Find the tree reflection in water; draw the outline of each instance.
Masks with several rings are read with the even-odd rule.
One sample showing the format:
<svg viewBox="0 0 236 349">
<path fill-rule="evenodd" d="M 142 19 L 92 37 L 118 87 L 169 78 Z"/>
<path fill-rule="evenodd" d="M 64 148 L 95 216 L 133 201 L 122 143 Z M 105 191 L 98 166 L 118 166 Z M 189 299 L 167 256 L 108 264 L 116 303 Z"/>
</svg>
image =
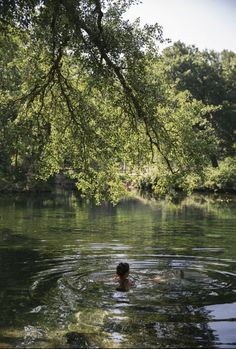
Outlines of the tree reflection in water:
<svg viewBox="0 0 236 349">
<path fill-rule="evenodd" d="M 234 309 L 236 298 L 235 267 L 236 257 L 236 205 L 232 202 L 224 203 L 203 200 L 183 202 L 177 205 L 158 202 L 149 204 L 135 199 L 121 203 L 114 208 L 107 204 L 99 208 L 77 200 L 74 195 L 58 196 L 19 197 L 0 201 L 0 277 L 1 281 L 0 298 L 1 303 L 0 322 L 0 346 L 25 347 L 34 348 L 43 347 L 68 348 L 77 340 L 93 347 L 148 348 L 200 348 L 204 347 L 213 348 L 228 345 L 232 347 L 236 340 L 233 334 L 228 331 L 233 328 L 236 317 L 234 311 L 225 312 L 223 317 L 223 309 Z M 113 278 L 117 263 L 124 260 L 131 264 L 131 274 L 136 281 L 136 286 L 129 292 L 122 295 L 116 292 Z M 71 345 L 68 341 L 68 332 L 73 334 Z"/>
</svg>

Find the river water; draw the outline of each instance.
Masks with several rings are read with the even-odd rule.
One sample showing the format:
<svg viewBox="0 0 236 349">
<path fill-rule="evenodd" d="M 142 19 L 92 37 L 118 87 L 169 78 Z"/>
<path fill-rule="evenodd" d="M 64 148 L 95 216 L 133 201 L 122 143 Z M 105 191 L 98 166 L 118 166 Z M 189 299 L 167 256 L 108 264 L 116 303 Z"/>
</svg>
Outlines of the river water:
<svg viewBox="0 0 236 349">
<path fill-rule="evenodd" d="M 134 197 L 126 200 L 114 207 L 108 204 L 98 207 L 80 200 L 74 193 L 56 193 L 51 195 L 0 197 L 0 348 L 71 348 L 75 347 L 102 348 L 236 348 L 236 197 L 211 197 L 195 196 L 175 204 L 163 201 L 157 202 Z M 130 276 L 136 283 L 128 293 L 117 292 L 114 279 L 116 266 L 121 260 L 130 263 Z"/>
</svg>

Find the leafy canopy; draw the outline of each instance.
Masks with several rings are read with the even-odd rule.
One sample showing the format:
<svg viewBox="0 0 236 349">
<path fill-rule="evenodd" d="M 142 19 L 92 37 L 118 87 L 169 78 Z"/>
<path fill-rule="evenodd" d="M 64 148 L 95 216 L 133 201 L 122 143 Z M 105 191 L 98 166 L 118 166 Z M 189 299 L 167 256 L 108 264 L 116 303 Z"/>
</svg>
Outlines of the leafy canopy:
<svg viewBox="0 0 236 349">
<path fill-rule="evenodd" d="M 99 202 L 105 198 L 116 202 L 125 191 L 124 178 L 126 174 L 121 171 L 125 163 L 128 173 L 141 171 L 148 166 L 154 165 L 179 178 L 185 178 L 186 174 L 202 172 L 216 146 L 216 139 L 212 128 L 206 117 L 209 112 L 216 110 L 217 106 L 207 106 L 193 98 L 189 92 L 178 92 L 175 81 L 170 82 L 160 62 L 157 44 L 163 42 L 162 28 L 158 25 L 141 27 L 138 20 L 132 23 L 122 17 L 127 8 L 137 2 L 133 0 L 56 0 L 4 1 L 0 4 L 1 34 L 1 44 L 5 47 L 2 60 L 7 64 L 7 69 L 3 69 L 4 81 L 1 91 L 1 121 L 8 133 L 8 140 L 12 145 L 12 149 L 6 149 L 9 159 L 9 166 L 21 167 L 26 174 L 28 181 L 37 178 L 45 179 L 63 170 L 77 181 L 78 188 L 86 195 L 92 195 Z M 1 141 L 6 143 L 6 134 L 1 134 Z"/>
</svg>

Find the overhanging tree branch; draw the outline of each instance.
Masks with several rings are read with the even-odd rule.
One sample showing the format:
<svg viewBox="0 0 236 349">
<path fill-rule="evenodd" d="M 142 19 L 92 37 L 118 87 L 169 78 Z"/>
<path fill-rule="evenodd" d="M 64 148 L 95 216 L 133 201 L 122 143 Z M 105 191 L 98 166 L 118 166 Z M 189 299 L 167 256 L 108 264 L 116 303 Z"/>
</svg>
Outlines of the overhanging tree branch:
<svg viewBox="0 0 236 349">
<path fill-rule="evenodd" d="M 94 0 L 96 6 L 95 11 L 98 13 L 97 24 L 99 30 L 97 31 L 92 30 L 81 17 L 74 7 L 70 5 L 68 1 L 62 0 L 62 3 L 65 8 L 67 15 L 71 22 L 75 24 L 75 29 L 79 34 L 83 36 L 82 30 L 85 31 L 93 45 L 98 49 L 101 57 L 106 63 L 109 68 L 114 72 L 124 91 L 125 95 L 132 103 L 136 111 L 136 115 L 140 121 L 144 122 L 146 133 L 151 143 L 151 147 L 154 144 L 159 152 L 163 157 L 170 171 L 173 173 L 173 170 L 169 160 L 162 151 L 159 143 L 157 134 L 152 125 L 150 127 L 148 118 L 145 113 L 140 104 L 138 99 L 135 95 L 133 90 L 126 80 L 122 72 L 120 67 L 115 64 L 109 56 L 109 49 L 104 42 L 102 35 L 103 32 L 101 20 L 103 15 L 101 8 L 100 0 Z M 154 141 L 152 133 L 154 134 L 155 139 Z M 86 42 L 86 41 L 83 37 L 83 41 Z"/>
</svg>

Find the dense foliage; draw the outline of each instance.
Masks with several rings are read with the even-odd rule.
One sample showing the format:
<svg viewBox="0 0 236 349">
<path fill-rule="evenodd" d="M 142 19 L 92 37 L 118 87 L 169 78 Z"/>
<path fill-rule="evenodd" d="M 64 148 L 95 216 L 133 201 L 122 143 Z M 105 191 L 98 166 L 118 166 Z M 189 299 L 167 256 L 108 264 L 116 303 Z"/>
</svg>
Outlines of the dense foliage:
<svg viewBox="0 0 236 349">
<path fill-rule="evenodd" d="M 125 183 L 131 175 L 140 175 L 152 171 L 156 173 L 155 192 L 165 193 L 177 187 L 188 191 L 194 188 L 205 175 L 207 166 L 215 166 L 227 156 L 234 157 L 236 88 L 235 84 L 236 56 L 233 52 L 224 51 L 220 54 L 206 51 L 200 52 L 197 48 L 178 43 L 160 53 L 157 45 L 163 42 L 162 29 L 158 25 L 141 27 L 138 20 L 132 24 L 121 16 L 135 0 L 51 0 L 11 1 L 1 0 L 0 5 L 1 32 L 0 37 L 1 54 L 0 131 L 0 188 L 18 187 L 21 182 L 21 188 L 31 189 L 36 184 L 62 172 L 75 179 L 82 193 L 96 198 L 97 202 L 106 199 L 116 202 L 126 189 Z"/>
</svg>

